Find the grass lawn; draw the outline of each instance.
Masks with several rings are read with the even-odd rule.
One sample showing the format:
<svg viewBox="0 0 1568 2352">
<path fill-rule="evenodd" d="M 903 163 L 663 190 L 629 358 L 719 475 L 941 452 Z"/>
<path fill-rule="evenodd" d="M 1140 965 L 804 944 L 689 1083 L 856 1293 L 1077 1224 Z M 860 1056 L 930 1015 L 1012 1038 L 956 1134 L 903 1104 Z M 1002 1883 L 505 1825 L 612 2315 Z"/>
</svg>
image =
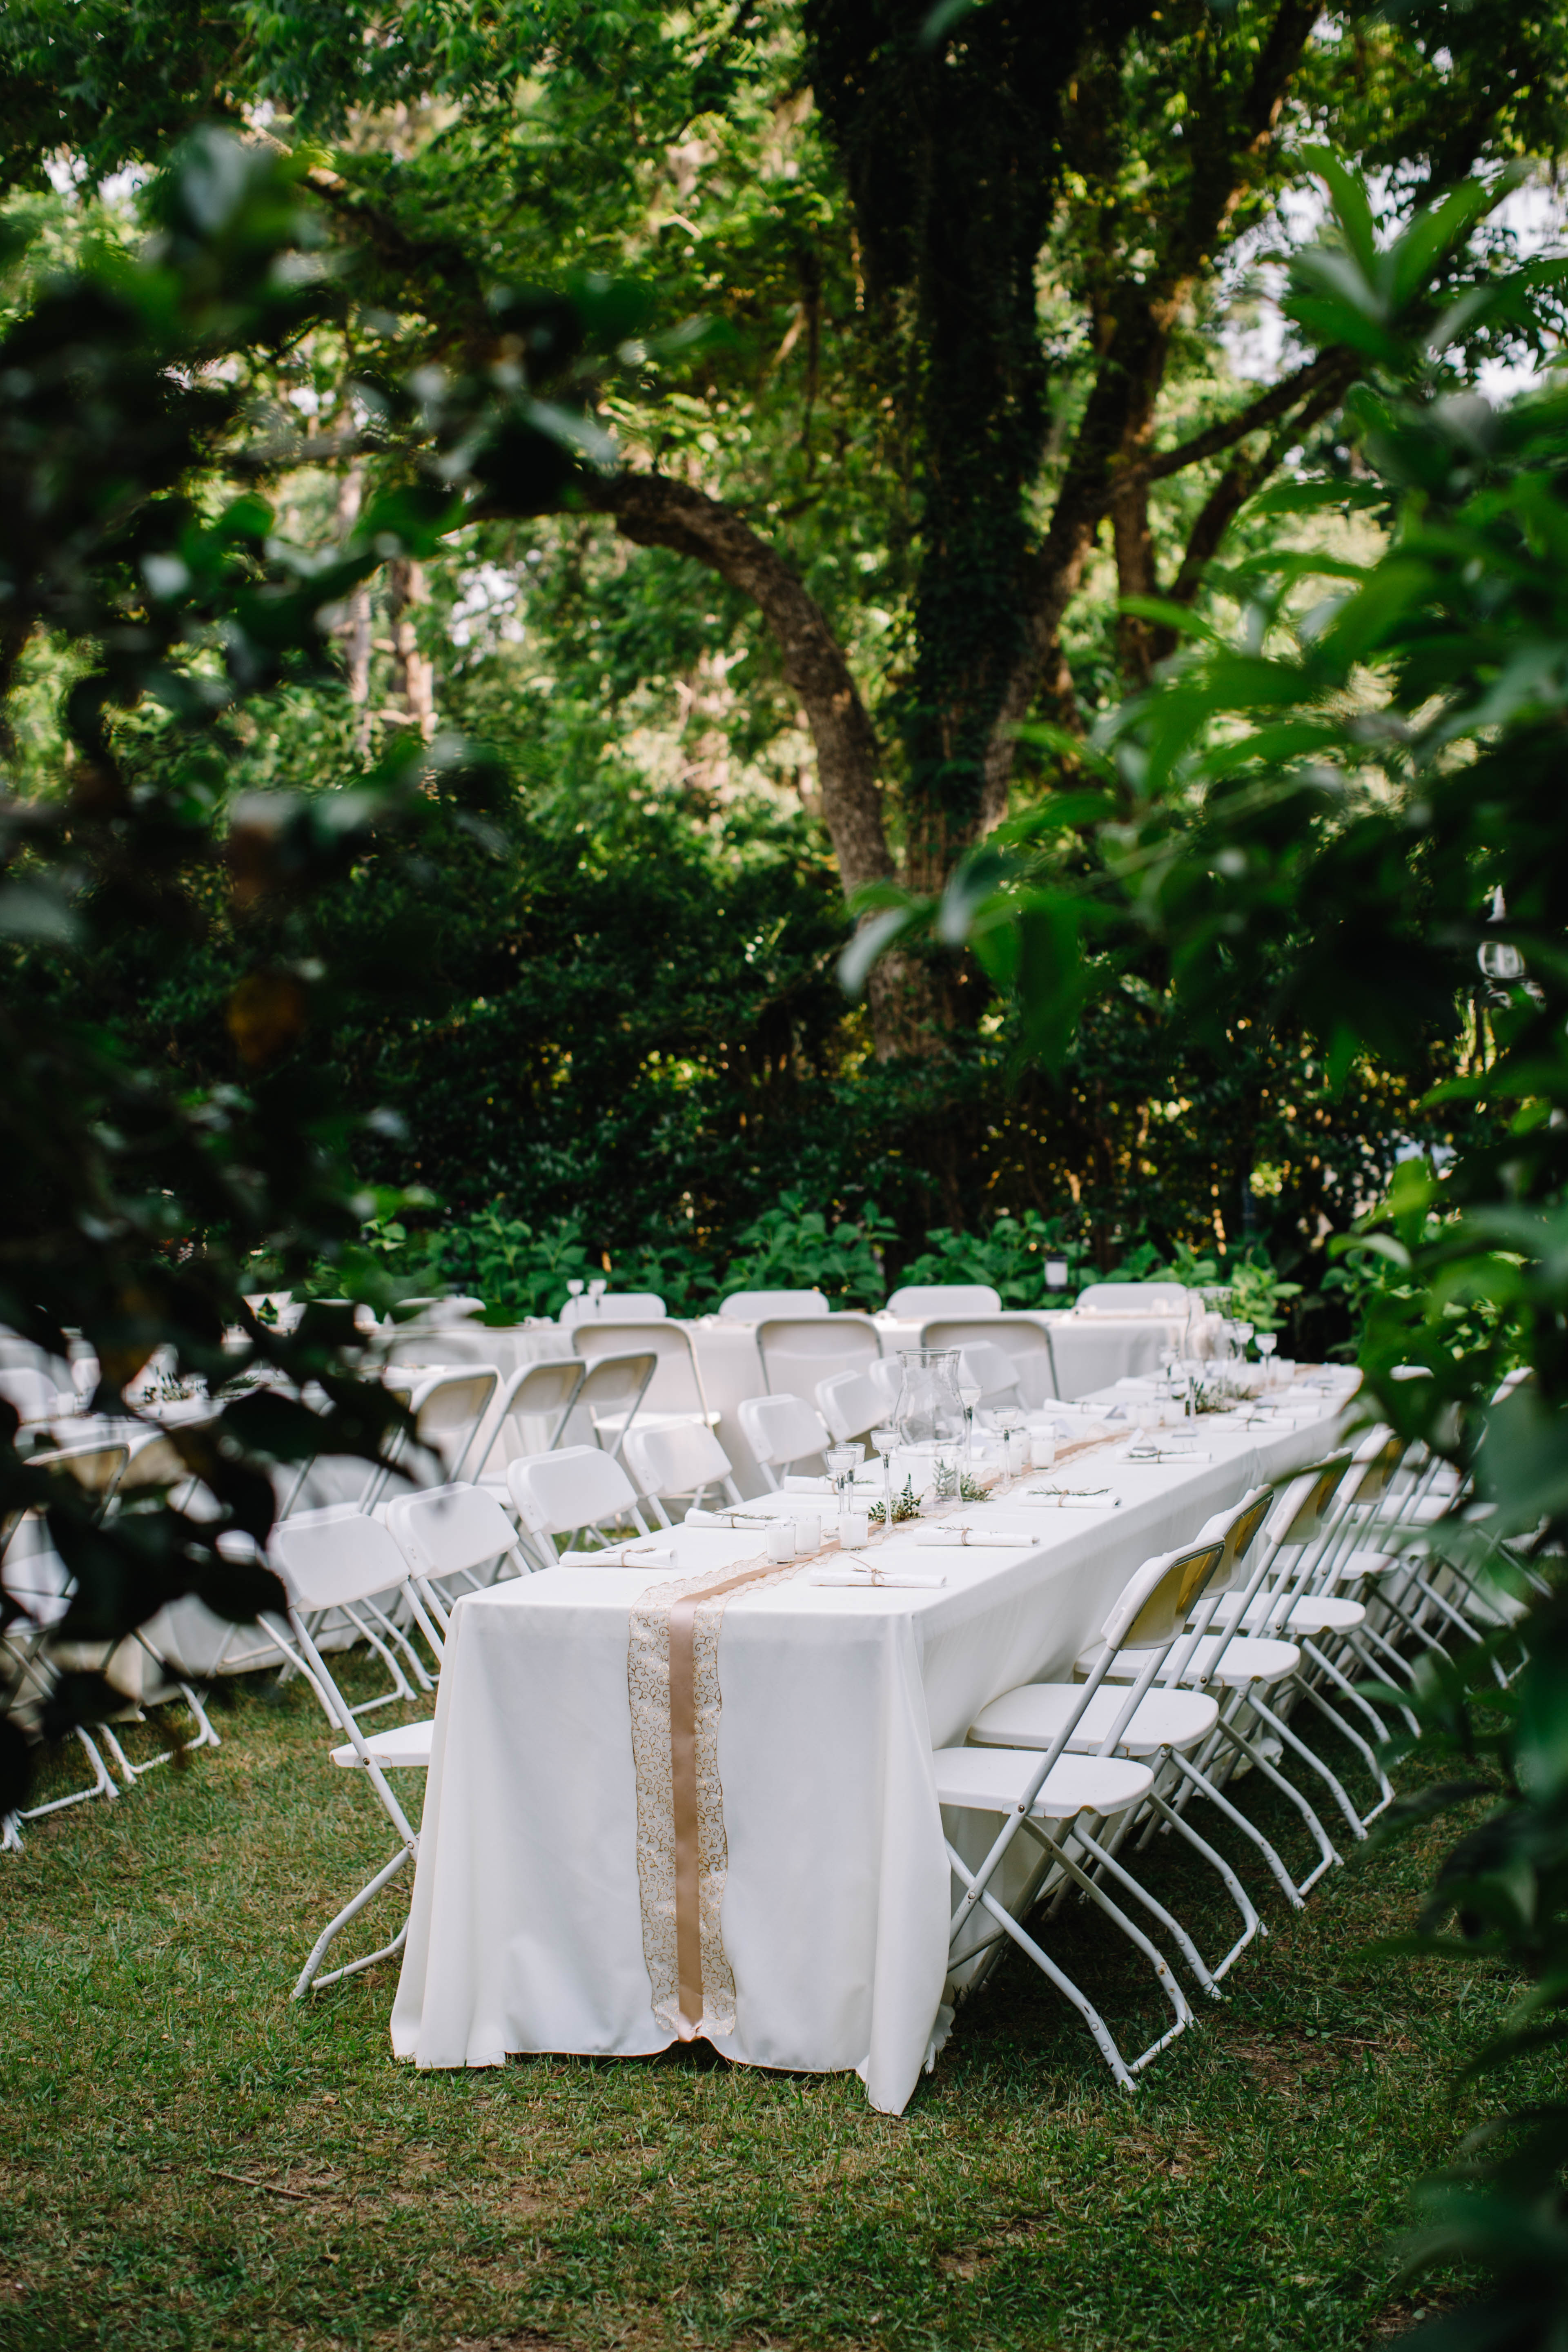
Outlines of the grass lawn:
<svg viewBox="0 0 1568 2352">
<path fill-rule="evenodd" d="M 731 2069 L 700 2047 L 638 2063 L 528 2058 L 499 2071 L 422 2075 L 393 2061 L 386 2031 L 395 1982 L 385 1968 L 295 2006 L 287 1992 L 316 1931 L 353 1885 L 392 1849 L 365 1790 L 325 1761 L 325 1727 L 300 1685 L 278 1698 L 263 1680 L 219 1693 L 222 1751 L 28 1829 L 26 1853 L 0 1858 L 5 2028 L 0 2048 L 7 2192 L 0 2210 L 0 2345 L 22 2352 L 79 2347 L 973 2346 L 1084 2352 L 1361 2346 L 1394 2333 L 1421 2303 L 1394 2297 L 1385 2247 L 1411 2175 L 1442 2159 L 1467 2119 L 1450 2099 L 1451 2071 L 1505 2005 L 1511 1988 L 1494 1975 L 1361 1958 L 1367 1941 L 1403 1925 L 1437 1839 L 1334 1872 L 1292 1920 L 1253 1858 L 1242 1869 L 1273 1930 L 1233 1971 L 1229 2000 L 1161 2060 L 1134 2099 L 1118 2094 L 1077 2020 L 1016 1955 L 960 2019 L 946 2052 L 901 2120 L 870 2113 L 858 2081 Z M 1058 1948 L 1093 1984 L 1126 2047 L 1157 2008 L 1115 1937 L 1079 1915 L 1061 1922 Z M 1163 1843 L 1149 1874 L 1214 1951 L 1230 1940 L 1227 1915 Z M 1290 1854 L 1301 1840 L 1249 1795 Z"/>
</svg>

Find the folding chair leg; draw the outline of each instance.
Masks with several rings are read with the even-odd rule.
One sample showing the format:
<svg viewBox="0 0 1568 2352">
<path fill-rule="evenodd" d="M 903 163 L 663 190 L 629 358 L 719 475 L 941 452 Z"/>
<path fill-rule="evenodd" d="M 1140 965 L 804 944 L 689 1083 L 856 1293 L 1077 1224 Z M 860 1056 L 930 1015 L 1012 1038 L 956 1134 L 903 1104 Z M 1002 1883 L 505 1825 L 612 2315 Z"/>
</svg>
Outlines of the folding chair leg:
<svg viewBox="0 0 1568 2352">
<path fill-rule="evenodd" d="M 1194 2021 L 1194 2011 L 1164 1957 L 1136 1925 L 1082 1868 L 1063 1844 L 1030 1817 L 1023 1824 L 1095 1906 L 1102 1910 L 1149 1961 L 1175 2015 L 1175 2023 L 1135 2059 L 1126 2062 L 1130 2073 L 1136 2075 Z M 1081 1843 L 1089 1843 L 1087 1832 L 1075 1825 L 1073 1835 Z"/>
<path fill-rule="evenodd" d="M 1074 1833 L 1081 1848 L 1092 1857 L 1100 1871 L 1110 1876 L 1165 1927 L 1181 1951 L 1204 1990 L 1215 2001 L 1224 2000 L 1218 1985 L 1187 1932 L 1163 1906 L 1127 1871 L 1111 1853 L 1080 1828 Z"/>
<path fill-rule="evenodd" d="M 1378 1801 L 1362 1820 L 1363 1829 L 1393 1802 L 1394 1791 L 1371 1745 L 1362 1734 L 1335 1712 L 1321 1691 L 1300 1676 L 1295 1678 L 1303 1695 L 1363 1756 L 1378 1790 Z M 1304 1639 L 1300 1644 L 1304 1653 L 1351 1701 L 1365 1706 L 1327 1656 L 1311 1642 Z"/>
<path fill-rule="evenodd" d="M 1025 1951 L 1058 1991 L 1078 2011 L 1120 2088 L 1131 2094 L 1137 2086 L 1132 2070 L 1129 2068 L 1107 2026 L 1089 1999 L 987 1889 L 979 1888 L 977 1878 L 950 1843 L 946 1846 L 951 1866 L 977 1903 L 997 1922 L 1004 1934 Z M 965 1924 L 973 1913 L 972 1909 L 964 1910 Z"/>
<path fill-rule="evenodd" d="M 1298 1911 L 1305 1906 L 1290 1871 L 1270 1841 L 1198 1768 L 1181 1756 L 1174 1756 L 1172 1760 L 1188 1786 L 1208 1799 L 1260 1853 L 1289 1906 Z"/>
<path fill-rule="evenodd" d="M 0 1852 L 20 1853 L 25 1850 L 19 1826 L 19 1816 L 13 1812 L 5 1815 L 0 1824 Z"/>
<path fill-rule="evenodd" d="M 1220 1853 L 1201 1836 L 1155 1789 L 1148 1799 L 1156 1814 L 1215 1868 L 1231 1896 L 1243 1921 L 1243 1934 L 1209 1973 L 1215 1987 L 1257 1935 L 1267 1937 L 1268 1931 L 1239 1880 Z"/>
<path fill-rule="evenodd" d="M 1330 1790 L 1357 1841 L 1364 1840 L 1367 1834 L 1357 1809 L 1334 1772 L 1277 1711 L 1255 1695 L 1249 1695 L 1249 1702 L 1255 1714 L 1272 1729 L 1287 1747 L 1319 1775 Z M 1300 1685 L 1300 1675 L 1289 1678 Z"/>
<path fill-rule="evenodd" d="M 1273 1763 L 1258 1747 L 1222 1719 L 1217 1727 L 1233 1748 L 1245 1757 L 1273 1785 L 1283 1793 L 1301 1815 L 1319 1849 L 1321 1860 L 1303 1881 L 1297 1883 L 1297 1892 L 1303 1896 L 1328 1869 L 1343 1864 L 1309 1800 Z"/>
<path fill-rule="evenodd" d="M 1359 1663 L 1373 1678 L 1385 1683 L 1389 1682 L 1389 1660 L 1403 1675 L 1407 1672 L 1405 1661 L 1369 1628 L 1363 1627 L 1349 1636 L 1347 1645 Z M 1413 1736 L 1419 1736 L 1419 1720 L 1402 1699 L 1396 1697 L 1392 1703 L 1403 1718 Z M 1375 1644 L 1376 1650 L 1384 1654 L 1381 1660 L 1370 1644 Z"/>
<path fill-rule="evenodd" d="M 15 1817 L 20 1821 L 37 1820 L 100 1796 L 115 1801 L 121 1795 L 97 1747 L 83 1727 L 74 1727 L 74 1735 L 89 1758 L 94 1775 L 93 1786 L 35 1807 L 24 1809 Z"/>
<path fill-rule="evenodd" d="M 322 1958 L 339 1933 L 379 1894 L 416 1853 L 416 1844 L 406 1845 L 340 1911 L 321 1935 L 292 1991 L 291 1999 L 298 2000 L 313 1984 L 323 1985 L 367 1968 L 400 1950 L 406 1937 L 407 1922 L 391 1944 L 374 1954 L 324 1975 L 318 1975 Z"/>
</svg>

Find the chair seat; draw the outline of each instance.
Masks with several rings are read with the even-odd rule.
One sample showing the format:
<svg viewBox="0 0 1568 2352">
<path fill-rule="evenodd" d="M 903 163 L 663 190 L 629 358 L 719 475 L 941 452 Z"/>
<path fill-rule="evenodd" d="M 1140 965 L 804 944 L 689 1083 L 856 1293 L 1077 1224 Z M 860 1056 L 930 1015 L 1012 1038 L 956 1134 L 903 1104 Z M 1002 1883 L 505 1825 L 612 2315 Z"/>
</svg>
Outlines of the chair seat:
<svg viewBox="0 0 1568 2352">
<path fill-rule="evenodd" d="M 1145 1766 L 1116 1758 L 1068 1756 L 1057 1761 L 1030 1810 L 1045 1819 L 1071 1820 L 1085 1811 L 1110 1817 L 1141 1801 L 1152 1785 L 1152 1775 Z M 939 1802 L 947 1807 L 1005 1813 L 1016 1808 L 1038 1766 L 1030 1751 L 997 1747 L 938 1749 L 933 1759 Z"/>
<path fill-rule="evenodd" d="M 399 1768 L 422 1769 L 428 1768 L 434 1723 L 428 1718 L 364 1737 L 364 1746 L 371 1758 L 383 1769 Z M 331 1761 L 344 1768 L 359 1768 L 360 1755 L 353 1746 L 346 1744 L 331 1750 Z"/>
<path fill-rule="evenodd" d="M 1214 1679 L 1226 1687 L 1244 1687 L 1253 1682 L 1270 1685 L 1300 1670 L 1300 1651 L 1291 1643 L 1247 1635 L 1208 1635 L 1197 1642 L 1189 1658 L 1185 1641 L 1179 1641 L 1160 1670 L 1159 1682 L 1199 1686 Z M 1108 1679 L 1123 1683 L 1137 1680 L 1146 1664 L 1146 1653 L 1142 1664 L 1137 1651 L 1126 1650 L 1110 1664 Z M 1078 1672 L 1087 1680 L 1098 1664 L 1098 1652 L 1089 1652 L 1077 1660 Z"/>
<path fill-rule="evenodd" d="M 1353 1550 L 1337 1564 L 1333 1571 L 1333 1580 L 1337 1583 L 1350 1584 L 1390 1576 L 1410 1568 L 1413 1564 L 1410 1557 L 1368 1549 Z"/>
<path fill-rule="evenodd" d="M 989 1704 L 970 1728 L 970 1740 L 983 1745 L 1039 1749 L 1050 1746 L 1082 1699 L 1081 1685 L 1047 1684 L 1020 1685 Z M 1144 1695 L 1116 1742 L 1117 1754 L 1152 1755 L 1168 1748 L 1185 1751 L 1199 1744 L 1211 1730 L 1218 1714 L 1217 1702 L 1203 1694 L 1180 1689 L 1154 1689 Z M 1110 1732 L 1126 1703 L 1124 1691 L 1101 1686 L 1092 1696 L 1069 1738 L 1068 1754 L 1094 1753 Z"/>
<path fill-rule="evenodd" d="M 1311 1636 L 1326 1632 L 1352 1632 L 1364 1622 L 1365 1610 L 1357 1602 L 1316 1593 L 1300 1596 L 1289 1608 L 1287 1622 L 1289 1632 Z M 1260 1593 L 1248 1604 L 1244 1622 L 1249 1630 L 1269 1623 L 1273 1606 L 1267 1595 Z M 1237 1593 L 1220 1597 L 1212 1622 L 1218 1627 L 1236 1622 L 1241 1595 Z"/>
</svg>

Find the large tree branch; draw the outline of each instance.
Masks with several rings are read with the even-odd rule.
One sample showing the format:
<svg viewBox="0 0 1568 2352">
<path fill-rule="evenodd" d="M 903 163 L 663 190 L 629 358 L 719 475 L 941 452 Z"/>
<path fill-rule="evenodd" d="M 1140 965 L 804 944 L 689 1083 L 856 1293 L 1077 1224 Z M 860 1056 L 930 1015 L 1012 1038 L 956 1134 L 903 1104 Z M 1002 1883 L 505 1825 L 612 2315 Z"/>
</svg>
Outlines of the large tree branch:
<svg viewBox="0 0 1568 2352">
<path fill-rule="evenodd" d="M 801 701 L 816 746 L 823 811 L 847 896 L 894 870 L 883 819 L 875 735 L 846 657 L 825 614 L 789 564 L 731 508 L 678 480 L 652 472 L 628 472 L 593 484 L 586 495 L 598 509 L 613 517 L 620 535 L 639 545 L 661 545 L 706 565 L 757 604 L 779 648 L 786 679 Z"/>
<path fill-rule="evenodd" d="M 1316 393 L 1326 383 L 1333 381 L 1336 398 L 1352 379 L 1358 366 L 1352 356 L 1342 349 L 1330 348 L 1281 380 L 1238 412 L 1170 450 L 1151 454 L 1142 463 L 1129 469 L 1150 481 L 1164 478 L 1233 447 L 1237 443 L 1286 415 L 1298 401 Z"/>
</svg>

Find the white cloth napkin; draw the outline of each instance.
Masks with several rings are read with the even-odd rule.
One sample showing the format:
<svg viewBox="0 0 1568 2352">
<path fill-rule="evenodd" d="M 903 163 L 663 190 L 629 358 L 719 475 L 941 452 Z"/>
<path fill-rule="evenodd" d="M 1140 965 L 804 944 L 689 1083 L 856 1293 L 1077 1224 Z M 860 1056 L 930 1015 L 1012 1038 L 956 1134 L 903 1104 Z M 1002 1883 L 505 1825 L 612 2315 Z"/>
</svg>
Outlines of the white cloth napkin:
<svg viewBox="0 0 1568 2352">
<path fill-rule="evenodd" d="M 692 1505 L 685 1514 L 684 1524 L 694 1527 L 738 1528 L 764 1532 L 773 1520 L 783 1515 L 778 1513 L 765 1514 L 759 1511 L 717 1511 Z"/>
<path fill-rule="evenodd" d="M 569 1550 L 561 1555 L 557 1564 L 596 1568 L 645 1567 L 675 1567 L 679 1564 L 675 1548 L 668 1544 L 645 1544 L 639 1539 L 637 1544 L 613 1546 L 602 1550 Z"/>
<path fill-rule="evenodd" d="M 832 1479 L 824 1475 L 809 1475 L 803 1474 L 786 1474 L 782 1482 L 783 1491 L 789 1493 L 798 1493 L 816 1495 L 831 1495 L 834 1491 Z"/>
<path fill-rule="evenodd" d="M 945 1586 L 947 1580 L 945 1573 L 899 1568 L 886 1570 L 874 1580 L 868 1569 L 857 1572 L 847 1566 L 826 1566 L 810 1575 L 806 1580 L 810 1585 L 819 1587 L 836 1586 L 868 1591 L 893 1588 L 936 1588 Z"/>
<path fill-rule="evenodd" d="M 919 1528 L 916 1532 L 916 1543 L 923 1547 L 1032 1549 L 1037 1539 L 1032 1532 L 952 1526 L 934 1525 Z"/>
<path fill-rule="evenodd" d="M 1037 1507 L 1064 1508 L 1100 1511 L 1121 1507 L 1121 1496 L 1109 1491 L 1094 1493 L 1079 1490 L 1061 1490 L 1053 1492 L 1043 1489 L 1027 1489 L 1022 1495 L 1015 1494 L 1007 1497 L 1011 1504 Z"/>
<path fill-rule="evenodd" d="M 1155 1448 L 1146 1453 L 1130 1449 L 1122 1458 L 1130 1465 L 1154 1465 L 1171 1463 L 1205 1463 L 1214 1460 L 1210 1451 L 1171 1446 Z"/>
</svg>

